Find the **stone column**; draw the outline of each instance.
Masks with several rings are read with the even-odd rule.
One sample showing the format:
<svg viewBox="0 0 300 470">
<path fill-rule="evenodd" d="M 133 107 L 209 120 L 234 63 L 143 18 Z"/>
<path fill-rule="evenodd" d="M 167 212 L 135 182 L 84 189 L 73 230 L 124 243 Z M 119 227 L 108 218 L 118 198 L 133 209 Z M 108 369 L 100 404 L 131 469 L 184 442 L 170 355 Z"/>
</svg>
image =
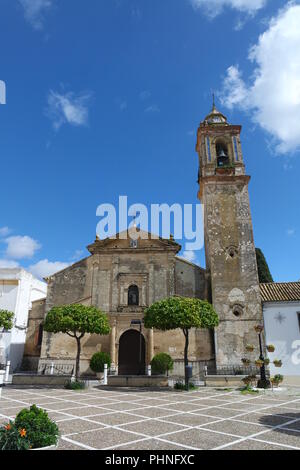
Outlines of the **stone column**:
<svg viewBox="0 0 300 470">
<path fill-rule="evenodd" d="M 116 321 L 114 321 L 111 328 L 110 341 L 110 353 L 112 366 L 115 366 L 116 364 Z"/>
<path fill-rule="evenodd" d="M 149 329 L 148 334 L 148 359 L 149 365 L 154 355 L 154 334 L 153 329 Z"/>
</svg>

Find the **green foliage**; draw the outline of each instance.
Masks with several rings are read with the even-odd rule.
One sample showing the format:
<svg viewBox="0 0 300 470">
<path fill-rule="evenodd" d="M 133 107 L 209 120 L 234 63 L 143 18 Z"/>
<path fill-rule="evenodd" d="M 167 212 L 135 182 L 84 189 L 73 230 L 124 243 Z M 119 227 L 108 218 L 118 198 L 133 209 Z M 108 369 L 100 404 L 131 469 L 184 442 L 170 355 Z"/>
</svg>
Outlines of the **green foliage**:
<svg viewBox="0 0 300 470">
<path fill-rule="evenodd" d="M 219 320 L 217 314 L 212 306 L 209 302 L 193 298 L 187 298 L 177 296 L 179 297 L 171 297 L 157 302 L 145 310 L 144 324 L 146 328 L 153 328 L 165 331 L 180 328 L 184 330 L 192 328 L 207 328 L 211 329 L 219 325 Z"/>
<path fill-rule="evenodd" d="M 71 390 L 83 390 L 85 387 L 85 382 L 81 381 L 72 381 L 70 380 L 65 383 L 64 388 Z"/>
<path fill-rule="evenodd" d="M 165 353 L 160 353 L 156 355 L 152 359 L 151 363 L 152 371 L 154 374 L 165 374 L 165 373 L 170 371 L 173 369 L 174 363 L 170 355 L 169 355 Z"/>
<path fill-rule="evenodd" d="M 51 420 L 48 416 L 47 412 L 39 408 L 35 405 L 31 405 L 30 409 L 24 409 L 20 411 L 16 417 L 15 421 L 15 425 L 18 429 L 22 429 L 26 430 L 26 437 L 30 443 L 30 445 L 33 449 L 45 447 L 57 444 L 59 433 L 56 423 Z"/>
<path fill-rule="evenodd" d="M 258 390 L 254 390 L 251 386 L 252 385 L 248 384 L 246 386 L 241 389 L 240 390 L 241 394 L 254 394 L 254 395 L 259 393 L 259 391 Z"/>
<path fill-rule="evenodd" d="M 184 390 L 188 391 L 189 390 L 194 390 L 198 388 L 191 382 L 190 381 L 187 387 L 186 384 L 181 382 L 176 382 L 174 386 L 174 389 L 179 390 Z"/>
<path fill-rule="evenodd" d="M 105 371 L 104 370 L 104 365 L 107 364 L 109 368 L 111 364 L 111 359 L 109 354 L 104 352 L 96 352 L 92 357 L 90 361 L 90 367 L 93 371 L 97 373 Z"/>
<path fill-rule="evenodd" d="M 1 310 L 0 308 L 0 329 L 3 328 L 6 330 L 8 330 L 12 329 L 13 325 L 13 321 L 14 313 L 6 310 Z"/>
<path fill-rule="evenodd" d="M 284 379 L 283 375 L 279 374 L 276 374 L 274 377 L 275 381 L 279 383 L 282 383 Z"/>
<path fill-rule="evenodd" d="M 29 450 L 31 445 L 28 439 L 25 430 L 25 436 L 20 427 L 20 429 L 16 426 L 14 422 L 9 422 L 8 424 L 0 428 L 0 450 L 3 451 L 27 450 Z"/>
<path fill-rule="evenodd" d="M 110 328 L 107 315 L 105 314 L 95 307 L 91 306 L 86 306 L 79 304 L 75 304 L 71 305 L 67 305 L 54 307 L 48 312 L 44 325 L 44 330 L 53 333 L 66 333 L 75 338 L 78 334 L 82 335 L 86 333 L 91 333 L 103 335 L 109 334 Z"/>
<path fill-rule="evenodd" d="M 258 271 L 259 281 L 261 283 L 270 283 L 274 282 L 266 260 L 264 255 L 260 248 L 256 248 L 256 255 Z"/>
</svg>

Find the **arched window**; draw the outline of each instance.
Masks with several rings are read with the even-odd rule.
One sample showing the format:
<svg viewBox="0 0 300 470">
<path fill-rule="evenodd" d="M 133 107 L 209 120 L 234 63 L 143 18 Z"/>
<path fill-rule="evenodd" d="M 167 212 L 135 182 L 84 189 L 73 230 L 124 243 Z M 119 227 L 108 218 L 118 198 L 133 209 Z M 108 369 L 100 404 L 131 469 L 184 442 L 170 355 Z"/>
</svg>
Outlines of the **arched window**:
<svg viewBox="0 0 300 470">
<path fill-rule="evenodd" d="M 223 167 L 229 165 L 230 161 L 229 160 L 228 150 L 227 145 L 222 142 L 218 142 L 217 144 L 216 142 L 216 146 L 217 166 L 219 167 Z"/>
<path fill-rule="evenodd" d="M 135 285 L 131 285 L 128 290 L 128 305 L 131 306 L 138 306 L 139 304 L 139 290 L 137 286 Z"/>
</svg>

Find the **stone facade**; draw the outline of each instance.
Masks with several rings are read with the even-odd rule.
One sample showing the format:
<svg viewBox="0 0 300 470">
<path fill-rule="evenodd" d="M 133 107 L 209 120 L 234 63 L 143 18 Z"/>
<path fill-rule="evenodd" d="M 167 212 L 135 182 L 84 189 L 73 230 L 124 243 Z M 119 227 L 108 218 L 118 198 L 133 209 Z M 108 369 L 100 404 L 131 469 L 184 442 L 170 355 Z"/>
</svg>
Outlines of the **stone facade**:
<svg viewBox="0 0 300 470">
<path fill-rule="evenodd" d="M 133 328 L 139 331 L 139 325 L 131 325 L 131 320 L 143 320 L 143 313 L 146 307 L 158 300 L 174 295 L 190 296 L 206 299 L 208 290 L 206 271 L 195 265 L 176 256 L 182 247 L 172 240 L 156 239 L 140 239 L 136 248 L 131 248 L 131 238 L 122 239 L 122 234 L 115 239 L 97 240 L 87 248 L 92 255 L 48 278 L 48 290 L 44 315 L 55 305 L 78 303 L 96 306 L 108 314 L 111 326 L 110 336 L 86 335 L 82 341 L 81 367 L 83 372 L 89 372 L 89 360 L 96 351 L 104 351 L 110 353 L 113 364 L 117 367 L 119 362 L 119 343 L 122 335 Z M 149 364 L 154 354 L 167 351 L 175 360 L 183 360 L 184 337 L 180 330 L 167 332 L 148 330 L 142 326 L 142 333 L 145 340 L 145 365 Z M 74 339 L 62 334 L 51 334 L 44 332 L 40 358 L 43 362 L 47 360 L 59 363 L 74 359 L 76 345 Z M 213 337 L 208 330 L 196 330 L 191 332 L 190 347 L 190 360 L 195 361 L 210 361 L 214 359 Z M 132 285 L 137 286 L 139 293 L 139 305 L 128 305 L 128 290 Z M 27 338 L 28 343 L 32 342 L 33 336 L 32 331 Z M 28 344 L 28 351 L 32 347 Z"/>
<path fill-rule="evenodd" d="M 154 238 L 143 232 L 136 245 L 127 232 L 119 233 L 115 239 L 98 240 L 87 247 L 91 255 L 47 279 L 48 293 L 43 316 L 55 305 L 78 303 L 96 306 L 108 314 L 111 326 L 110 336 L 85 335 L 82 342 L 81 368 L 82 372 L 89 372 L 89 360 L 96 351 L 109 351 L 114 367 L 121 366 L 122 358 L 118 350 L 130 348 L 130 342 L 124 346 L 125 337 L 129 331 L 133 342 L 136 335 L 131 330 L 141 331 L 143 340 L 139 345 L 144 355 L 143 368 L 149 364 L 154 354 L 167 351 L 176 362 L 176 370 L 182 370 L 184 339 L 181 331 L 162 332 L 145 329 L 142 325 L 144 310 L 155 301 L 175 295 L 206 299 L 212 302 L 220 318 L 220 324 L 214 333 L 204 330 L 191 331 L 189 354 L 190 360 L 196 362 L 199 369 L 199 361 L 215 362 L 220 366 L 240 364 L 246 344 L 258 341 L 253 326 L 262 321 L 262 311 L 248 191 L 250 177 L 246 175 L 240 139 L 241 126 L 228 125 L 226 117 L 214 108 L 199 126 L 196 149 L 199 156 L 199 198 L 204 206 L 206 270 L 176 256 L 181 248 L 173 239 Z M 40 357 L 42 361 L 71 362 L 75 356 L 75 340 L 65 335 L 44 333 Z M 27 352 L 34 350 L 30 345 L 36 334 L 29 329 Z M 136 305 L 130 300 L 139 298 Z M 122 363 L 122 371 L 127 366 Z"/>
<path fill-rule="evenodd" d="M 199 180 L 200 188 L 198 196 L 204 206 L 205 247 L 207 271 L 211 281 L 212 302 L 220 318 L 220 324 L 215 333 L 216 359 L 217 365 L 228 365 L 239 364 L 245 352 L 245 344 L 256 344 L 257 340 L 254 326 L 262 321 L 262 313 L 257 266 L 248 191 L 248 184 L 250 177 L 245 175 L 245 170 L 241 148 L 240 137 L 241 127 L 229 125 L 225 117 L 214 108 L 212 112 L 200 126 L 198 132 L 196 148 L 199 156 Z"/>
</svg>

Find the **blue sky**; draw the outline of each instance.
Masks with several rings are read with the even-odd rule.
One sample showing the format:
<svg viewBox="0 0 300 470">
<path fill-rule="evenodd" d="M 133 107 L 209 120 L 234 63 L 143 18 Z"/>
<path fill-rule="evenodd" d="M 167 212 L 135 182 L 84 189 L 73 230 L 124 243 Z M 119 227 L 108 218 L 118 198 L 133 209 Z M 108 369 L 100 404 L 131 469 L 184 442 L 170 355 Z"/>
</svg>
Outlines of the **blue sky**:
<svg viewBox="0 0 300 470">
<path fill-rule="evenodd" d="M 117 204 L 119 195 L 128 195 L 128 203 L 197 203 L 197 184 L 198 160 L 195 148 L 197 126 L 211 108 L 211 89 L 217 94 L 217 105 L 232 123 L 243 125 L 242 144 L 247 173 L 251 175 L 250 196 L 255 242 L 264 252 L 276 281 L 300 280 L 299 219 L 300 77 L 299 36 L 300 6 L 295 2 L 271 0 L 74 0 L 0 0 L 0 37 L 2 48 L 0 76 L 7 86 L 6 104 L 0 106 L 0 142 L 2 202 L 0 212 L 0 266 L 22 265 L 38 275 L 45 275 L 87 255 L 86 245 L 94 240 L 97 222 L 96 209 L 100 203 Z M 203 250 L 194 254 L 195 260 L 204 265 Z"/>
</svg>

